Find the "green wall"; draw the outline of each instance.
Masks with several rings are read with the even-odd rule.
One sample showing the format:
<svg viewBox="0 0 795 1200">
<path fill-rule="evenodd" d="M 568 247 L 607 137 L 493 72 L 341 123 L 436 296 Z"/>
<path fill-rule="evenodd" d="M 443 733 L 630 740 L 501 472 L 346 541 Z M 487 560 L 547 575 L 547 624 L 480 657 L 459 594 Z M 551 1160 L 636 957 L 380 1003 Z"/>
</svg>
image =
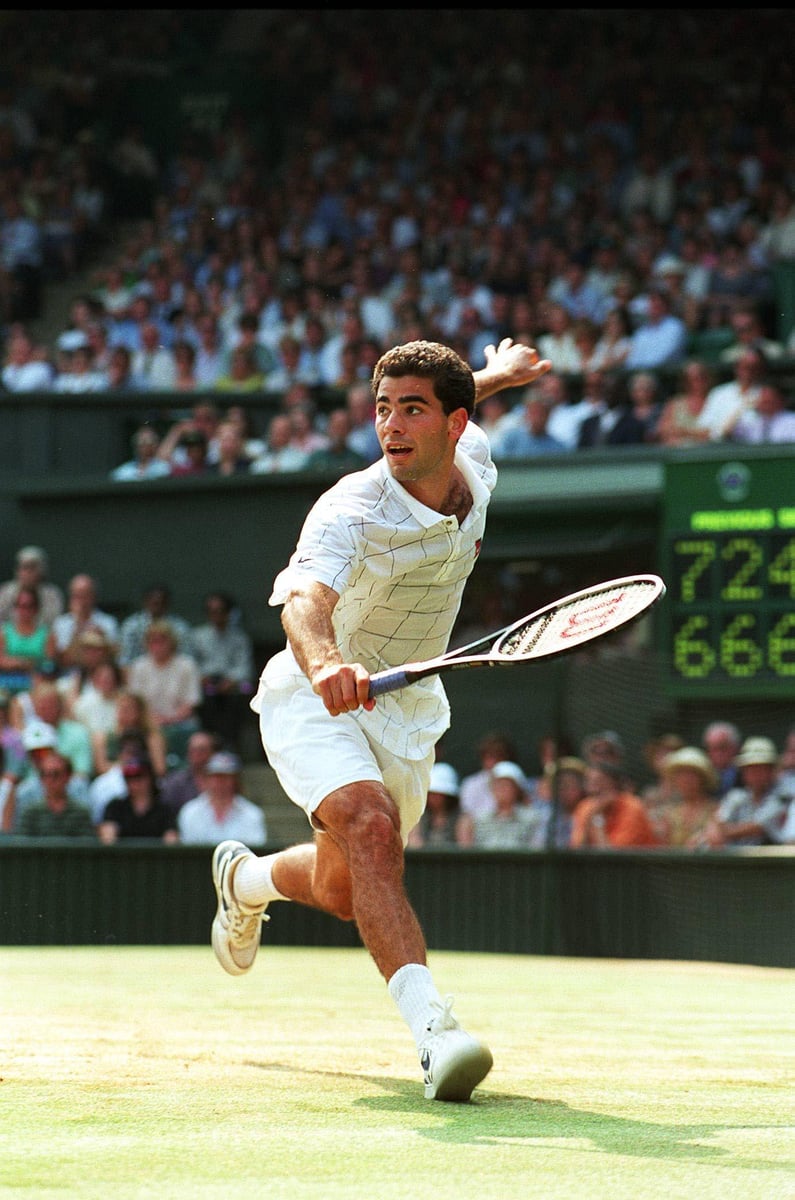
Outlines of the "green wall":
<svg viewBox="0 0 795 1200">
<path fill-rule="evenodd" d="M 406 884 L 432 948 L 526 954 L 738 962 L 766 966 L 795 967 L 795 852 L 792 848 L 699 854 L 627 851 L 538 852 L 416 851 L 407 853 Z M 136 842 L 104 848 L 95 844 L 0 839 L 0 945 L 208 944 L 215 899 L 210 876 L 210 847 L 167 847 Z M 264 938 L 276 945 L 342 946 L 359 945 L 356 928 L 295 904 L 279 904 Z"/>
</svg>

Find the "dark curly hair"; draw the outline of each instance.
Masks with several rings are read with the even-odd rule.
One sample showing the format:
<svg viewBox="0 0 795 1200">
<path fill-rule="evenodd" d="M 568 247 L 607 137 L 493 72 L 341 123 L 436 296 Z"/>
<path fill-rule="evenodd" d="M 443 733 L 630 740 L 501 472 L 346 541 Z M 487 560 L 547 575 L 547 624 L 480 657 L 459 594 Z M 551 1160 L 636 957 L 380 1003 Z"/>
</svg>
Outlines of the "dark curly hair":
<svg viewBox="0 0 795 1200">
<path fill-rule="evenodd" d="M 459 408 L 465 408 L 470 417 L 475 408 L 475 384 L 471 368 L 455 351 L 441 343 L 418 340 L 393 347 L 384 353 L 375 365 L 371 386 L 373 395 L 377 396 L 381 379 L 385 376 L 396 378 L 411 375 L 432 380 L 434 393 L 441 403 L 444 411 L 448 415 Z"/>
</svg>

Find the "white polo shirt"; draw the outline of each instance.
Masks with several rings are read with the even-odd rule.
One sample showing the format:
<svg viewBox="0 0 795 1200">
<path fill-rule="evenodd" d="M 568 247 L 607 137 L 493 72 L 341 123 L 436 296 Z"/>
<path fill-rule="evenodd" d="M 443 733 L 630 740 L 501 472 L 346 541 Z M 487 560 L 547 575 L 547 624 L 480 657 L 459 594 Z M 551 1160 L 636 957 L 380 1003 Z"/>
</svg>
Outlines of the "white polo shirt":
<svg viewBox="0 0 795 1200">
<path fill-rule="evenodd" d="M 277 575 L 269 602 L 273 607 L 284 603 L 292 587 L 309 578 L 334 589 L 341 596 L 333 615 L 334 630 L 345 662 L 361 662 L 371 673 L 444 653 L 460 606 L 464 587 L 476 561 L 485 527 L 486 510 L 497 478 L 486 435 L 471 421 L 457 445 L 455 461 L 472 492 L 473 506 L 461 526 L 455 516 L 443 516 L 418 502 L 391 475 L 383 459 L 364 470 L 344 476 L 317 501 L 308 515 L 287 567 Z M 379 698 L 372 713 L 361 709 L 353 714 L 369 737 L 403 758 L 423 759 L 449 725 L 449 703 L 438 675 Z M 252 708 L 259 712 L 267 690 L 284 688 L 302 674 L 289 646 L 267 662 Z"/>
</svg>

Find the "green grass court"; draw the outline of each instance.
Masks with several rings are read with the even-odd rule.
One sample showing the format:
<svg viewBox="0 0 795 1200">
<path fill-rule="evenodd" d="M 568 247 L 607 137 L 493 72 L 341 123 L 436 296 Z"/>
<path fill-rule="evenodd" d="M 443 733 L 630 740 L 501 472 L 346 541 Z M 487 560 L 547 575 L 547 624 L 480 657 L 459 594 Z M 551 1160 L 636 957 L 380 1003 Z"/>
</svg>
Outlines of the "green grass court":
<svg viewBox="0 0 795 1200">
<path fill-rule="evenodd" d="M 694 963 L 542 958 L 432 952 L 429 959 L 441 991 L 455 993 L 458 1019 L 490 1043 L 496 1064 L 469 1106 L 425 1102 L 412 1040 L 365 950 L 263 948 L 251 974 L 234 980 L 220 970 L 209 947 L 0 948 L 0 1196 L 42 1200 L 124 1200 L 154 1196 L 166 1200 L 403 1200 L 513 1199 L 579 1200 L 792 1200 L 795 1196 L 795 1048 L 792 970 Z"/>
</svg>

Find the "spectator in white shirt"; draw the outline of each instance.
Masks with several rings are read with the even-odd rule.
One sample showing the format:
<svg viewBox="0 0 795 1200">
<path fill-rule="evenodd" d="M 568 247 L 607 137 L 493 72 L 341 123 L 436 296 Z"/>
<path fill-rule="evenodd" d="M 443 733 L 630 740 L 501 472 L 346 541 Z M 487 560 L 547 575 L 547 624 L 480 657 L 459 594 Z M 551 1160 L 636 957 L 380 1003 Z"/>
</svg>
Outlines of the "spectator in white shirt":
<svg viewBox="0 0 795 1200">
<path fill-rule="evenodd" d="M 763 355 L 757 349 L 748 349 L 738 358 L 734 366 L 734 376 L 730 381 L 711 387 L 697 422 L 699 427 L 707 430 L 712 441 L 719 441 L 729 436 L 741 414 L 753 410 L 758 400 L 766 365 Z"/>
<path fill-rule="evenodd" d="M 678 365 L 684 357 L 687 344 L 687 328 L 683 320 L 671 313 L 669 295 L 663 288 L 651 287 L 647 294 L 647 315 L 642 324 L 631 334 L 629 350 L 624 365 L 629 370 L 651 370 L 661 367 Z"/>
<path fill-rule="evenodd" d="M 105 374 L 95 368 L 93 352 L 86 339 L 71 350 L 62 353 L 60 357 L 61 367 L 53 383 L 53 388 L 56 392 L 78 394 L 103 391 L 106 386 Z"/>
<path fill-rule="evenodd" d="M 133 457 L 111 470 L 111 478 L 116 481 L 130 481 L 168 477 L 171 473 L 169 464 L 157 455 L 161 440 L 153 427 L 145 425 L 138 428 L 132 438 Z"/>
<path fill-rule="evenodd" d="M 576 374 L 580 372 L 582 366 L 581 357 L 572 330 L 573 320 L 566 308 L 560 303 L 549 304 L 547 312 L 547 331 L 537 338 L 539 354 L 551 361 L 553 371 Z"/>
<path fill-rule="evenodd" d="M 177 818 L 180 841 L 184 844 L 201 844 L 214 845 L 231 838 L 255 846 L 263 846 L 268 838 L 264 810 L 239 793 L 241 765 L 239 758 L 233 753 L 221 751 L 212 756 L 205 767 L 204 790 L 192 800 L 187 801 L 179 811 Z"/>
<path fill-rule="evenodd" d="M 54 373 L 52 365 L 43 357 L 25 328 L 20 324 L 16 324 L 12 329 L 8 340 L 6 358 L 1 375 L 3 388 L 11 392 L 27 392 L 50 389 L 53 385 Z"/>
<path fill-rule="evenodd" d="M 62 671 L 77 665 L 79 661 L 79 636 L 88 628 L 99 628 L 115 651 L 119 641 L 119 624 L 115 617 L 97 607 L 98 588 L 95 579 L 86 573 L 74 575 L 68 586 L 68 609 L 55 619 L 52 627 L 55 638 L 58 666 Z"/>
<path fill-rule="evenodd" d="M 772 383 L 767 383 L 761 386 L 754 408 L 743 412 L 739 415 L 730 433 L 731 440 L 745 444 L 780 443 L 795 443 L 795 412 L 786 407 L 784 394 L 778 386 Z"/>
</svg>

